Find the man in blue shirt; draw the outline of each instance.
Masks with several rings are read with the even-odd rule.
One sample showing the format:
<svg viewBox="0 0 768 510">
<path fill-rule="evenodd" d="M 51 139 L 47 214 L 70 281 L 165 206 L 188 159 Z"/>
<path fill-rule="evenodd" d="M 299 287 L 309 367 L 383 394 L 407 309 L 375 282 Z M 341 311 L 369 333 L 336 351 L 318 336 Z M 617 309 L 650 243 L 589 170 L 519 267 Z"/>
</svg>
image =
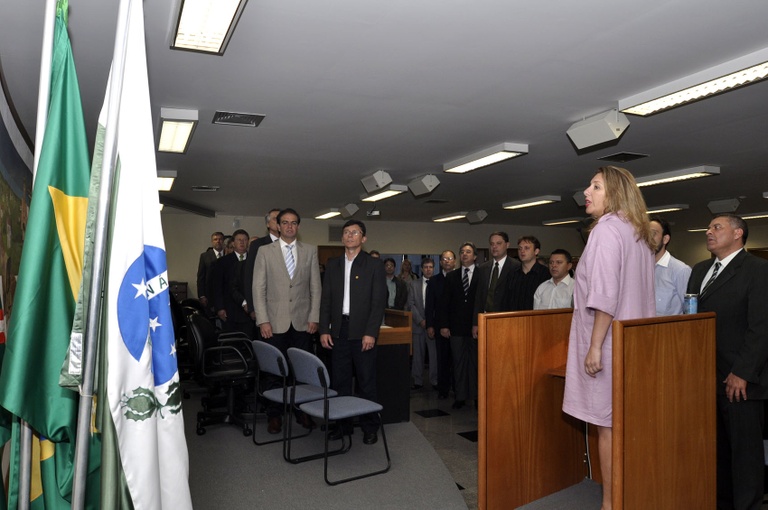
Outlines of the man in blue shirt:
<svg viewBox="0 0 768 510">
<path fill-rule="evenodd" d="M 650 221 L 654 242 L 656 243 L 655 288 L 656 308 L 657 316 L 664 316 L 682 314 L 687 284 L 692 268 L 674 257 L 666 250 L 671 238 L 671 232 L 668 221 L 658 216 L 653 216 Z"/>
</svg>

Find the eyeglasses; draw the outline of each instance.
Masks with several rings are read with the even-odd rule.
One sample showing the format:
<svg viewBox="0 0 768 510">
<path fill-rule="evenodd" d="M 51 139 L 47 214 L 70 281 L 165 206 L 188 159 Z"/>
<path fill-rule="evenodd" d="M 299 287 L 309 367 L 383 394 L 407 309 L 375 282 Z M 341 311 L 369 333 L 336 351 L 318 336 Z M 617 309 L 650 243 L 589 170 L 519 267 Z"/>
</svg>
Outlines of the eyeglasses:
<svg viewBox="0 0 768 510">
<path fill-rule="evenodd" d="M 455 259 L 452 257 L 441 257 L 441 260 L 444 261 L 452 261 Z"/>
<path fill-rule="evenodd" d="M 352 230 L 350 231 L 344 231 L 342 235 L 355 237 L 362 235 L 362 231 L 358 230 Z"/>
</svg>

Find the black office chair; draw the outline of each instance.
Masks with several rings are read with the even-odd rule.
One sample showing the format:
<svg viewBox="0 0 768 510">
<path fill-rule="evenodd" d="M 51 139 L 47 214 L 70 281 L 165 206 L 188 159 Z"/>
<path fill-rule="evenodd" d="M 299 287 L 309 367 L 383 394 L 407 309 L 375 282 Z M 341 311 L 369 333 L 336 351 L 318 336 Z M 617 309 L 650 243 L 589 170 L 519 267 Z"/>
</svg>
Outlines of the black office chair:
<svg viewBox="0 0 768 510">
<path fill-rule="evenodd" d="M 294 348 L 288 348 L 288 356 L 294 371 L 295 383 L 300 383 L 320 386 L 323 390 L 323 399 L 300 404 L 299 408 L 307 414 L 326 423 L 324 447 L 323 453 L 319 455 L 324 458 L 324 477 L 327 484 L 335 485 L 384 473 L 390 470 L 391 462 L 383 422 L 381 426 L 381 433 L 387 462 L 385 468 L 363 474 L 334 481 L 329 480 L 328 473 L 328 459 L 335 454 L 344 453 L 351 449 L 351 436 L 347 440 L 347 436 L 342 435 L 342 447 L 335 451 L 329 451 L 330 422 L 348 419 L 372 413 L 377 413 L 381 424 L 381 412 L 383 408 L 380 404 L 372 401 L 352 396 L 331 396 L 329 387 L 330 381 L 326 367 L 318 357 L 308 352 Z"/>
<path fill-rule="evenodd" d="M 290 369 L 288 361 L 278 348 L 264 341 L 254 340 L 252 344 L 257 363 L 256 387 L 258 395 L 272 402 L 282 405 L 282 417 L 284 425 L 282 437 L 268 441 L 258 442 L 256 433 L 252 436 L 254 444 L 259 446 L 283 441 L 283 454 L 286 461 L 291 461 L 287 438 L 298 439 L 309 435 L 312 429 L 301 435 L 293 436 L 291 414 L 294 406 L 314 400 L 322 399 L 324 394 L 322 388 L 306 384 L 294 385 L 289 378 Z M 266 390 L 262 388 L 260 376 L 261 372 L 275 376 L 281 379 L 281 387 Z M 256 429 L 257 413 L 254 413 L 253 428 Z M 329 394 L 336 395 L 335 391 L 329 389 Z"/>
<path fill-rule="evenodd" d="M 203 397 L 203 410 L 197 413 L 197 435 L 206 434 L 206 426 L 216 423 L 231 423 L 241 427 L 245 436 L 252 435 L 249 418 L 241 410 L 248 407 L 247 401 L 242 397 L 250 388 L 256 372 L 256 365 L 251 346 L 251 340 L 242 334 L 233 334 L 219 335 L 209 320 L 197 312 L 186 316 L 190 349 L 195 369 L 195 377 L 198 383 L 208 388 L 210 397 Z M 222 402 L 217 403 L 216 394 L 223 389 L 226 395 Z"/>
</svg>

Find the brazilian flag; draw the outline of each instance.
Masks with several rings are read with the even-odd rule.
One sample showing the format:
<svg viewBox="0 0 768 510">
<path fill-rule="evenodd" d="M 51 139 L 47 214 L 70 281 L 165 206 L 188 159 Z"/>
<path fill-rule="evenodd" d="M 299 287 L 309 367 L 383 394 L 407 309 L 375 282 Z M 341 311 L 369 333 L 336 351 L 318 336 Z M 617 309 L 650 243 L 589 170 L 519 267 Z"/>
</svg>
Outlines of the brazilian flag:
<svg viewBox="0 0 768 510">
<path fill-rule="evenodd" d="M 68 1 L 58 0 L 53 48 L 48 118 L 34 184 L 14 303 L 0 375 L 0 405 L 16 417 L 13 429 L 9 507 L 15 509 L 18 496 L 18 419 L 24 419 L 34 430 L 31 500 L 32 508 L 63 509 L 70 507 L 78 401 L 78 394 L 59 386 L 59 374 L 68 346 L 74 311 L 81 280 L 90 165 L 78 83 L 67 28 Z M 89 477 L 89 491 L 99 486 Z M 88 470 L 96 470 L 98 466 L 90 466 Z"/>
</svg>

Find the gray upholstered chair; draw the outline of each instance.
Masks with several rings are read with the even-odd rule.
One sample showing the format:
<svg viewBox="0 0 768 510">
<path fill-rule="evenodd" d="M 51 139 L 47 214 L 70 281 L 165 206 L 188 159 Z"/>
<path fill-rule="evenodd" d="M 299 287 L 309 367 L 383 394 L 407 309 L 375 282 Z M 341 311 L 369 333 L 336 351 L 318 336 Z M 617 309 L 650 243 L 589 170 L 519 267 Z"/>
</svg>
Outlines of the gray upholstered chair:
<svg viewBox="0 0 768 510">
<path fill-rule="evenodd" d="M 325 431 L 324 452 L 311 458 L 322 456 L 324 460 L 324 477 L 327 484 L 335 485 L 384 473 L 390 469 L 391 461 L 383 424 L 381 426 L 381 432 L 386 459 L 386 467 L 359 475 L 332 481 L 328 478 L 328 459 L 335 454 L 348 452 L 351 447 L 351 437 L 342 436 L 342 447 L 338 450 L 329 450 L 329 443 L 330 423 L 335 421 L 353 418 L 371 413 L 378 414 L 380 423 L 382 406 L 376 402 L 352 396 L 332 396 L 328 373 L 324 364 L 317 356 L 299 349 L 289 348 L 287 353 L 294 372 L 295 383 L 316 385 L 323 389 L 323 399 L 300 404 L 299 408 L 307 414 L 319 420 L 323 420 L 326 425 Z"/>
<path fill-rule="evenodd" d="M 253 340 L 252 344 L 257 363 L 256 386 L 258 395 L 267 400 L 281 405 L 283 422 L 287 425 L 283 429 L 282 437 L 266 441 L 258 441 L 255 432 L 253 436 L 253 443 L 259 446 L 283 441 L 283 451 L 285 460 L 289 461 L 289 452 L 286 445 L 287 438 L 296 439 L 305 437 L 311 433 L 311 429 L 302 435 L 292 436 L 291 412 L 294 407 L 306 402 L 323 398 L 323 390 L 319 386 L 307 385 L 294 385 L 290 380 L 289 376 L 290 370 L 288 361 L 278 348 L 266 342 L 259 340 Z M 262 372 L 279 378 L 282 383 L 279 388 L 267 389 L 262 388 L 263 381 L 260 377 Z M 257 413 L 254 413 L 253 427 L 256 431 Z"/>
</svg>

